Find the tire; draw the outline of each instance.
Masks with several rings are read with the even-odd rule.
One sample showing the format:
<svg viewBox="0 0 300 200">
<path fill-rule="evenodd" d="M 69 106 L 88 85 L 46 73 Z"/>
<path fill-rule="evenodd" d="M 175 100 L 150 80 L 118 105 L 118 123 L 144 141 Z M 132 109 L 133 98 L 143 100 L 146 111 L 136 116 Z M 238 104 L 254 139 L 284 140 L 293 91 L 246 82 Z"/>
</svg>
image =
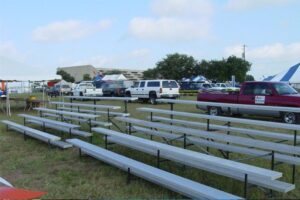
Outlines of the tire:
<svg viewBox="0 0 300 200">
<path fill-rule="evenodd" d="M 130 92 L 126 92 L 125 95 L 125 97 L 131 97 L 131 93 Z"/>
<path fill-rule="evenodd" d="M 149 96 L 149 100 L 152 105 L 156 105 L 157 104 L 156 100 L 157 98 L 156 93 L 150 93 Z"/>
<path fill-rule="evenodd" d="M 83 96 L 83 93 L 81 91 L 79 96 Z"/>
<path fill-rule="evenodd" d="M 209 107 L 208 110 L 208 114 L 214 116 L 219 116 L 221 113 L 221 111 L 219 107 Z"/>
<path fill-rule="evenodd" d="M 294 124 L 297 123 L 298 117 L 296 113 L 288 112 L 290 113 L 283 113 L 282 116 L 283 122 L 290 124 Z"/>
</svg>

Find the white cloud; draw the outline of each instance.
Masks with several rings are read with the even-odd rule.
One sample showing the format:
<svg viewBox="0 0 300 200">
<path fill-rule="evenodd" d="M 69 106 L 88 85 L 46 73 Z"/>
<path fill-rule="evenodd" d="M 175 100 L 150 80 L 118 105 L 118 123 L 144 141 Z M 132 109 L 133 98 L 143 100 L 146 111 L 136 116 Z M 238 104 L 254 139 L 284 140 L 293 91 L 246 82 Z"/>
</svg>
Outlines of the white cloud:
<svg viewBox="0 0 300 200">
<path fill-rule="evenodd" d="M 275 6 L 280 6 L 296 2 L 296 0 L 229 0 L 227 4 L 226 3 L 226 8 L 230 10 L 240 11 L 256 9 L 268 7 Z"/>
<path fill-rule="evenodd" d="M 129 56 L 133 58 L 144 58 L 149 56 L 150 55 L 150 51 L 148 49 L 142 48 L 144 49 L 138 49 L 134 50 L 129 53 Z"/>
<path fill-rule="evenodd" d="M 139 49 L 135 49 L 126 53 L 105 54 L 97 55 L 80 60 L 75 61 L 70 59 L 60 59 L 61 61 L 60 66 L 66 66 L 83 65 L 90 64 L 96 67 L 111 67 L 126 68 L 130 68 L 134 67 L 134 69 L 145 69 L 149 67 L 149 63 L 151 63 L 153 58 L 151 53 L 149 49 L 143 48 Z"/>
<path fill-rule="evenodd" d="M 207 16 L 212 14 L 213 12 L 213 6 L 211 2 L 207 0 L 158 0 L 154 0 L 151 5 L 152 11 L 156 14 L 160 16 L 170 17 L 183 16 L 198 16 L 196 17 L 203 16 Z"/>
<path fill-rule="evenodd" d="M 39 27 L 34 30 L 32 34 L 33 40 L 39 42 L 61 42 L 70 40 L 74 40 L 82 38 L 104 30 L 110 27 L 112 22 L 109 20 L 102 20 L 98 22 L 93 22 L 93 23 L 77 20 L 69 20 L 65 21 L 60 21 L 51 23 L 44 26 Z"/>
<path fill-rule="evenodd" d="M 254 48 L 249 47 L 246 51 L 246 59 L 253 63 L 251 73 L 256 76 L 257 80 L 263 76 L 273 75 L 281 72 L 285 70 L 292 65 L 298 63 L 300 59 L 300 43 L 291 43 L 289 44 L 275 43 L 273 44 L 266 45 Z M 235 55 L 241 58 L 242 52 L 242 45 L 234 45 L 226 48 L 224 52 L 225 56 Z"/>
<path fill-rule="evenodd" d="M 0 56 L 15 60 L 21 61 L 23 62 L 27 58 L 27 54 L 23 53 L 20 52 L 16 47 L 13 42 L 8 41 L 0 43 Z"/>
<path fill-rule="evenodd" d="M 165 41 L 182 41 L 195 39 L 199 39 L 209 37 L 210 29 L 210 24 L 205 21 L 200 19 L 196 21 L 192 20 L 188 20 L 175 18 L 167 18 L 162 18 L 155 19 L 151 18 L 135 18 L 131 20 L 130 25 L 130 32 L 136 37 L 142 39 L 151 39 L 156 40 L 154 39 Z"/>
<path fill-rule="evenodd" d="M 204 39 L 211 38 L 211 26 L 212 22 L 213 6 L 211 2 L 207 0 L 163 0 L 165 1 L 154 0 L 151 5 L 152 11 L 155 15 L 151 17 L 136 17 L 131 20 L 129 26 L 129 31 L 131 35 L 140 39 L 144 39 L 157 40 L 161 42 L 173 42 L 190 41 L 196 39 Z"/>
</svg>

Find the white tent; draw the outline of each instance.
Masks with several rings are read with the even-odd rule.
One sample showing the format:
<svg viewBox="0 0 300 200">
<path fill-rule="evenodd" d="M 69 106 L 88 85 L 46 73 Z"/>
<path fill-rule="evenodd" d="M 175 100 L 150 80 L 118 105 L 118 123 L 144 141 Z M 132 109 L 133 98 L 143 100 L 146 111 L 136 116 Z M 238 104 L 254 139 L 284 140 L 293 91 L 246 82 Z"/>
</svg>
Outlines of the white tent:
<svg viewBox="0 0 300 200">
<path fill-rule="evenodd" d="M 54 85 L 69 85 L 71 88 L 72 84 L 73 83 L 70 83 L 64 80 L 62 80 L 58 82 Z"/>
<path fill-rule="evenodd" d="M 103 81 L 112 81 L 123 80 L 127 80 L 127 78 L 122 74 L 114 74 L 112 75 L 105 75 L 102 80 Z"/>
</svg>

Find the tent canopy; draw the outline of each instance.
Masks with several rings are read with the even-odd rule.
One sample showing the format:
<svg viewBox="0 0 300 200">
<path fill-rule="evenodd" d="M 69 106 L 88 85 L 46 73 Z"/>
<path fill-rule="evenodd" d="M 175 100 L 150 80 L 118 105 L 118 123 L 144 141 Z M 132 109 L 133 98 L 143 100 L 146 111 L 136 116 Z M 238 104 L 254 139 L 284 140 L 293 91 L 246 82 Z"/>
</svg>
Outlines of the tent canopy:
<svg viewBox="0 0 300 200">
<path fill-rule="evenodd" d="M 104 81 L 110 81 L 123 80 L 127 80 L 127 78 L 122 74 L 114 74 L 112 75 L 106 75 L 101 79 Z"/>
<path fill-rule="evenodd" d="M 53 85 L 70 85 L 71 87 L 72 83 L 70 83 L 64 80 L 62 80 Z"/>
<path fill-rule="evenodd" d="M 297 64 L 291 67 L 287 70 L 276 75 L 270 76 L 264 79 L 263 81 L 278 81 L 294 83 L 300 83 L 300 63 Z"/>
</svg>

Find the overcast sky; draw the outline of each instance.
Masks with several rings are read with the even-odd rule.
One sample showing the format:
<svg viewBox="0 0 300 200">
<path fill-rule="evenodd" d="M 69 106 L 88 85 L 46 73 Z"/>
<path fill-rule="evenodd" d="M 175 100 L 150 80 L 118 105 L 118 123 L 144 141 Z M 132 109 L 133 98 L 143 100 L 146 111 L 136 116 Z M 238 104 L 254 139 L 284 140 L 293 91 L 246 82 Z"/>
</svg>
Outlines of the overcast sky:
<svg viewBox="0 0 300 200">
<path fill-rule="evenodd" d="M 125 0 L 0 0 L 0 78 L 36 79 L 45 79 L 54 77 L 57 67 L 85 64 L 91 64 L 97 67 L 110 67 L 140 69 L 152 68 L 161 59 L 167 54 L 176 52 L 191 55 L 200 60 L 221 59 L 230 55 L 242 56 L 242 44 L 246 44 L 246 59 L 252 63 L 251 73 L 257 79 L 261 79 L 263 75 L 267 76 L 282 72 L 300 61 L 300 0 Z"/>
</svg>

